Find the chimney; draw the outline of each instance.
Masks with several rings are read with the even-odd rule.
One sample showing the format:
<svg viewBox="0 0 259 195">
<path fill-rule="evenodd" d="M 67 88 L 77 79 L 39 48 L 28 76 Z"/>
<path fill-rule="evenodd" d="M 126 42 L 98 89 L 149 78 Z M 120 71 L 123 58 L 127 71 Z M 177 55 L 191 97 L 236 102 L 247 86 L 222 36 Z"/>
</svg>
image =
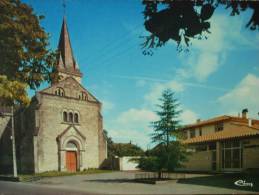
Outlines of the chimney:
<svg viewBox="0 0 259 195">
<path fill-rule="evenodd" d="M 248 119 L 248 126 L 251 127 L 252 125 L 252 119 Z"/>
<path fill-rule="evenodd" d="M 242 117 L 243 119 L 247 119 L 247 117 L 248 109 L 246 108 L 242 110 Z"/>
</svg>

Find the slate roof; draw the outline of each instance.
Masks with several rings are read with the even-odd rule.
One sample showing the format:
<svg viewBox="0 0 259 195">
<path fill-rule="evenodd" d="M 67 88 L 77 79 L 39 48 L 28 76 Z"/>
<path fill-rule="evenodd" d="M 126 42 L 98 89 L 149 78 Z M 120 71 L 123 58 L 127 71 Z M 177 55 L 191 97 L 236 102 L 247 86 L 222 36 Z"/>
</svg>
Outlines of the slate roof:
<svg viewBox="0 0 259 195">
<path fill-rule="evenodd" d="M 75 74 L 81 76 L 81 74 L 78 66 L 74 58 L 71 44 L 65 17 L 64 17 L 61 30 L 58 47 L 59 55 L 57 66 L 59 71 L 62 72 Z"/>
</svg>

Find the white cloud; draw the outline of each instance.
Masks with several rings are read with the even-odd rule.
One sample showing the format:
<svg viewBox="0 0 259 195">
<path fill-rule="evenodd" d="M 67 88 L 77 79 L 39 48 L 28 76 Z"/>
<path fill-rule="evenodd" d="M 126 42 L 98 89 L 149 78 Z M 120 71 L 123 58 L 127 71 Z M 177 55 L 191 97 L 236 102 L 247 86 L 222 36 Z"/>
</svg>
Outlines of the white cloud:
<svg viewBox="0 0 259 195">
<path fill-rule="evenodd" d="M 152 127 L 150 127 L 150 123 L 158 119 L 157 115 L 153 112 L 147 109 L 140 109 L 132 108 L 118 115 L 116 119 L 108 121 L 105 123 L 105 127 L 108 131 L 109 134 L 115 142 L 122 142 L 126 143 L 132 141 L 133 143 L 138 145 L 145 149 L 150 142 L 150 133 L 152 133 Z"/>
<path fill-rule="evenodd" d="M 258 102 L 259 96 L 259 77 L 253 74 L 247 74 L 241 81 L 241 82 L 230 91 L 222 96 L 218 98 L 218 100 L 223 108 L 228 112 L 233 112 L 234 109 L 236 113 L 241 111 L 244 107 L 249 109 L 249 116 L 258 118 L 257 114 L 259 110 L 259 100 Z"/>
<path fill-rule="evenodd" d="M 195 122 L 196 122 L 197 118 L 198 120 L 198 115 L 194 112 L 191 110 L 187 109 L 183 109 L 183 111 L 180 116 L 181 123 L 184 124 L 191 124 Z"/>
<path fill-rule="evenodd" d="M 150 135 L 153 131 L 151 124 L 151 122 L 155 121 L 160 119 L 153 111 L 146 109 L 140 109 L 132 108 L 128 110 L 119 114 L 115 120 L 110 120 L 105 123 L 105 129 L 108 130 L 108 134 L 112 137 L 113 141 L 118 142 L 127 143 L 131 142 L 140 146 L 145 149 L 152 144 L 151 142 Z M 198 116 L 196 113 L 189 109 L 185 108 L 179 117 L 181 124 L 188 124 L 193 123 L 197 120 Z"/>
<path fill-rule="evenodd" d="M 114 108 L 114 104 L 111 102 L 107 100 L 102 100 L 103 111 L 106 112 L 112 110 Z"/>
<path fill-rule="evenodd" d="M 258 46 L 253 39 L 249 37 L 246 33 L 241 31 L 244 27 L 244 23 L 242 19 L 240 20 L 241 17 L 230 17 L 225 14 L 217 14 L 212 17 L 211 23 L 211 33 L 206 35 L 208 35 L 208 39 L 204 40 L 193 40 L 192 48 L 190 53 L 184 54 L 181 56 L 182 63 L 184 67 L 178 70 L 177 73 L 180 78 L 194 78 L 200 82 L 204 82 L 224 64 L 227 56 L 228 52 L 237 49 L 248 48 L 258 48 Z"/>
<path fill-rule="evenodd" d="M 111 136 L 113 141 L 119 143 L 128 143 L 130 142 L 139 146 L 143 149 L 145 150 L 151 144 L 150 135 L 150 134 L 152 131 L 151 127 L 149 133 L 135 129 L 131 129 L 119 128 L 111 128 L 113 129 L 108 129 L 108 133 L 110 137 Z"/>
<path fill-rule="evenodd" d="M 140 146 L 145 149 L 152 144 L 150 139 L 150 135 L 153 131 L 153 128 L 151 126 L 151 122 L 158 120 L 160 119 L 153 111 L 144 108 L 140 109 L 132 108 L 128 110 L 119 114 L 114 120 L 110 120 L 105 123 L 105 128 L 108 132 L 109 136 L 112 136 L 113 141 L 118 142 L 127 143 L 131 142 Z M 179 118 L 181 120 L 181 124 L 187 124 L 195 122 L 198 117 L 196 113 L 188 109 L 184 109 Z"/>
<path fill-rule="evenodd" d="M 149 110 L 145 109 L 138 109 L 132 108 L 122 113 L 121 114 L 116 120 L 117 123 L 121 125 L 127 125 L 127 127 L 135 127 L 137 123 L 138 125 L 140 124 L 143 126 L 150 122 L 155 120 L 157 119 L 157 115 L 153 112 Z M 130 120 L 130 124 L 129 122 Z"/>
<path fill-rule="evenodd" d="M 136 86 L 139 87 L 143 87 L 147 84 L 146 80 L 141 79 L 136 81 Z"/>
<path fill-rule="evenodd" d="M 258 45 L 255 43 L 253 38 L 248 36 L 249 32 L 248 28 L 246 32 L 245 25 L 246 21 L 244 21 L 244 18 L 240 17 L 230 17 L 226 14 L 224 13 L 222 14 L 216 14 L 211 20 L 211 30 L 210 28 L 211 33 L 208 34 L 208 39 L 203 41 L 197 40 L 194 41 L 194 47 L 201 50 L 209 52 L 222 52 L 222 49 L 225 50 L 242 49 L 242 46 L 249 46 L 254 48 L 258 48 Z M 242 31 L 240 30 L 245 29 L 245 31 L 240 32 Z"/>
<path fill-rule="evenodd" d="M 151 105 L 153 105 L 157 103 L 159 98 L 160 98 L 163 91 L 168 88 L 172 90 L 174 92 L 182 92 L 184 89 L 184 85 L 180 82 L 174 80 L 164 83 L 157 83 L 153 85 L 149 93 L 145 95 L 144 99 Z"/>
<path fill-rule="evenodd" d="M 202 52 L 199 56 L 197 60 L 197 64 L 194 69 L 194 74 L 196 78 L 198 81 L 202 81 L 206 80 L 209 76 L 217 70 L 220 65 L 219 60 L 220 60 L 218 55 L 217 53 L 209 52 Z"/>
<path fill-rule="evenodd" d="M 213 90 L 226 91 L 227 89 L 220 87 L 203 84 L 196 82 L 184 82 L 184 79 L 188 78 L 190 73 L 191 72 L 186 69 L 177 69 L 176 79 L 174 80 L 164 79 L 151 77 L 145 76 L 137 76 L 117 75 L 111 75 L 109 76 L 114 77 L 122 79 L 136 80 L 136 85 L 140 87 L 152 83 L 150 92 L 146 95 L 146 100 L 154 100 L 157 97 L 158 99 L 159 92 L 161 96 L 161 94 L 164 89 L 169 88 L 173 90 L 175 92 L 181 92 L 185 90 L 184 86 L 199 88 L 209 89 Z M 154 98 L 150 98 L 148 97 L 149 95 L 153 96 Z M 154 85 L 153 81 L 154 82 L 156 83 Z M 153 95 L 150 94 L 153 93 Z"/>
</svg>

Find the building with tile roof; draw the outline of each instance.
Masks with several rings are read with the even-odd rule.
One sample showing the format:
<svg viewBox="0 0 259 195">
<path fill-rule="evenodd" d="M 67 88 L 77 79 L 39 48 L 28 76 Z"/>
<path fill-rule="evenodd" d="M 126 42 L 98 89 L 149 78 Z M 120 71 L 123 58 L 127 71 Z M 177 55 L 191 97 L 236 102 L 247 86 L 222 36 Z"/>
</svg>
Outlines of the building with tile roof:
<svg viewBox="0 0 259 195">
<path fill-rule="evenodd" d="M 184 126 L 181 130 L 186 138 L 181 141 L 185 144 L 187 144 L 190 155 L 188 160 L 180 170 L 193 171 L 215 171 L 219 172 L 238 171 L 245 171 L 251 169 L 259 170 L 259 120 L 255 119 L 251 119 L 247 117 L 248 110 L 244 109 L 242 112 L 242 116 L 231 116 L 225 115 L 216 117 L 206 120 L 197 120 L 196 123 Z"/>
</svg>

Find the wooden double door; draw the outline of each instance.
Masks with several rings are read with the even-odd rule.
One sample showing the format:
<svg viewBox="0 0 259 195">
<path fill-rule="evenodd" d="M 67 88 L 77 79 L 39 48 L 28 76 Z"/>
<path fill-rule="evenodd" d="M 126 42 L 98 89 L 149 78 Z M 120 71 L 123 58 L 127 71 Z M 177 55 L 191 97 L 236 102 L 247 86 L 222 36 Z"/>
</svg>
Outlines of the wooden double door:
<svg viewBox="0 0 259 195">
<path fill-rule="evenodd" d="M 67 171 L 72 172 L 76 172 L 77 170 L 77 152 L 75 151 L 66 151 L 66 165 Z"/>
</svg>

